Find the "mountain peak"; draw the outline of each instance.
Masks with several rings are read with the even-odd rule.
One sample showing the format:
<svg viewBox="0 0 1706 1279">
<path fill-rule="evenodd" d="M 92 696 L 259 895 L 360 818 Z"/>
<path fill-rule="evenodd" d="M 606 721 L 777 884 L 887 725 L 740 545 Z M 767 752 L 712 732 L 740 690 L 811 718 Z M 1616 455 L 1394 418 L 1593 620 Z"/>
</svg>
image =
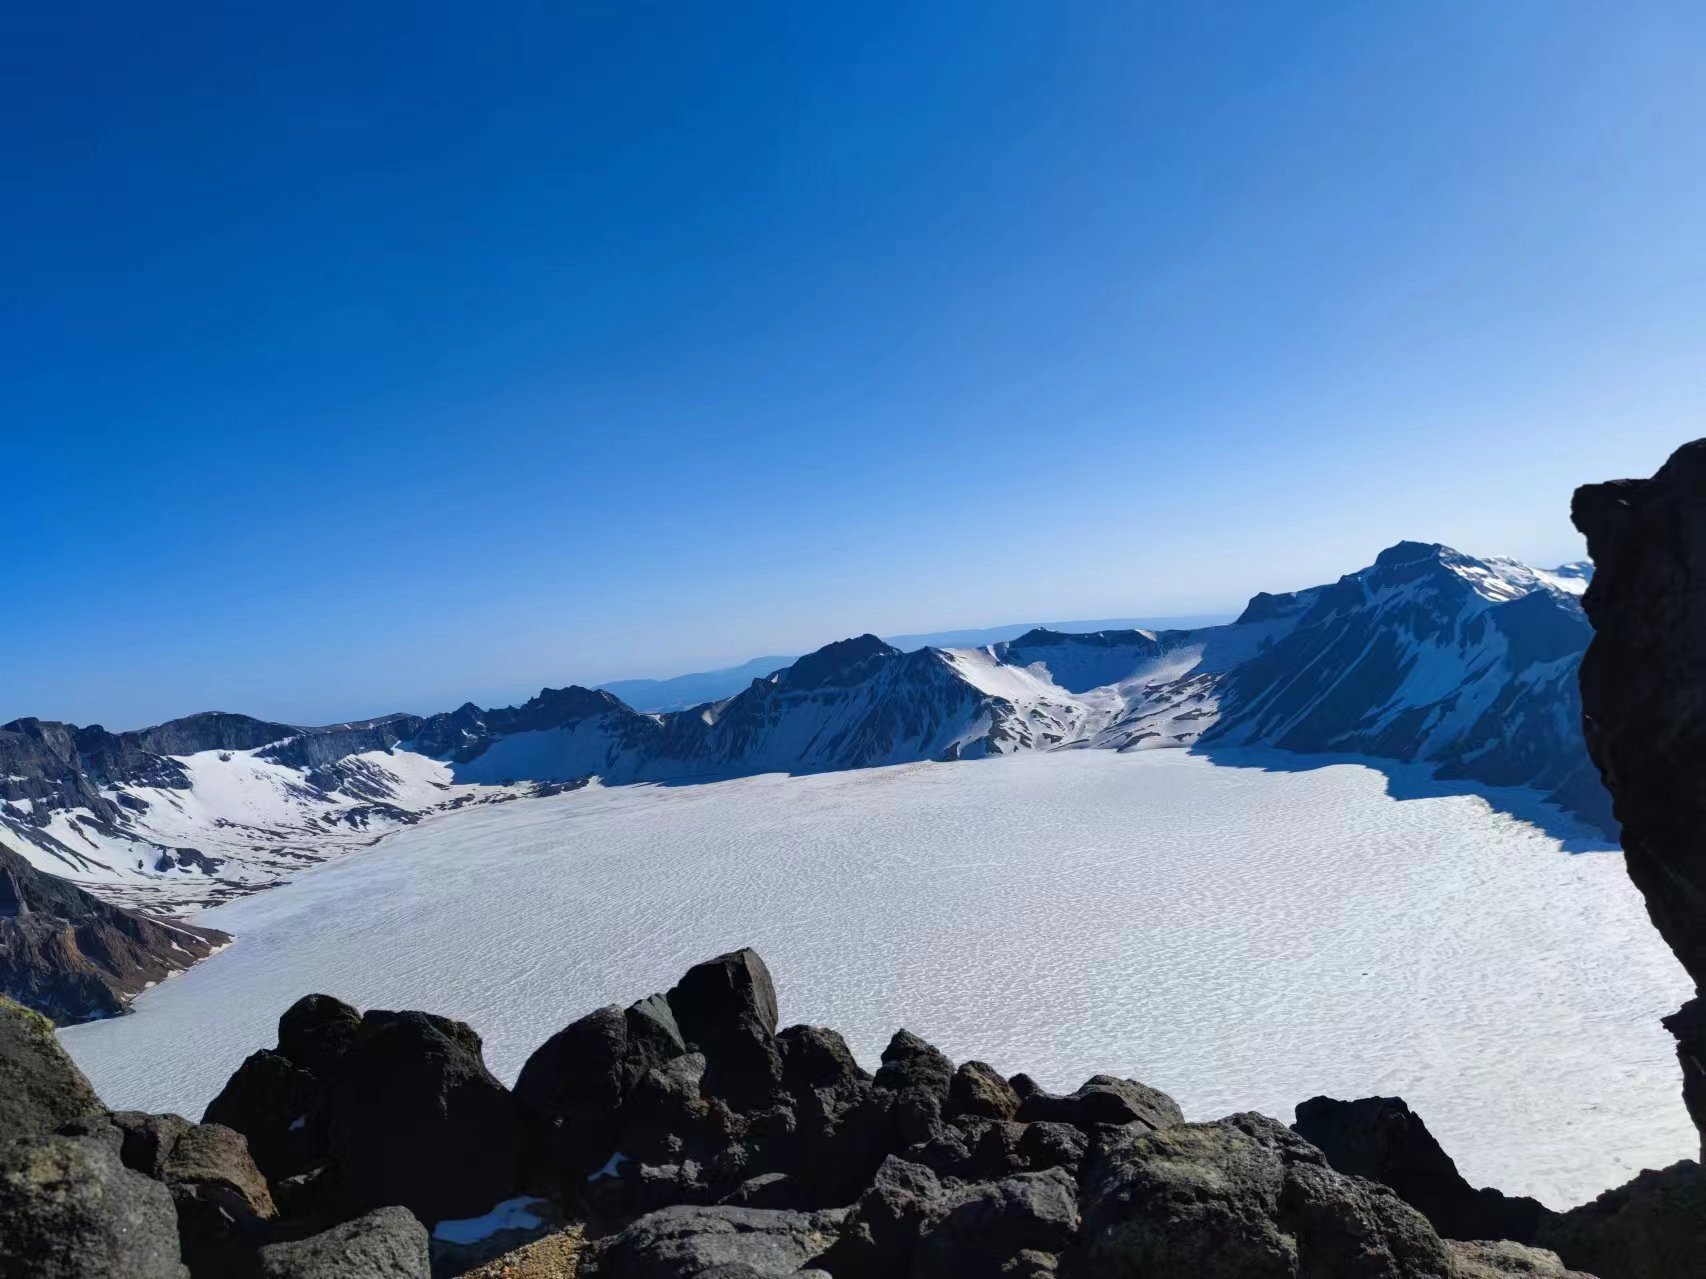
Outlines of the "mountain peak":
<svg viewBox="0 0 1706 1279">
<path fill-rule="evenodd" d="M 901 651 L 872 634 L 866 633 L 859 636 L 833 642 L 801 658 L 779 674 L 779 682 L 791 687 L 811 687 L 846 682 L 867 663 L 901 655 Z"/>
<path fill-rule="evenodd" d="M 1443 544 L 1403 540 L 1381 551 L 1375 559 L 1375 567 L 1414 563 L 1426 560 L 1444 561 L 1449 557 L 1459 557 L 1460 553 Z"/>
</svg>

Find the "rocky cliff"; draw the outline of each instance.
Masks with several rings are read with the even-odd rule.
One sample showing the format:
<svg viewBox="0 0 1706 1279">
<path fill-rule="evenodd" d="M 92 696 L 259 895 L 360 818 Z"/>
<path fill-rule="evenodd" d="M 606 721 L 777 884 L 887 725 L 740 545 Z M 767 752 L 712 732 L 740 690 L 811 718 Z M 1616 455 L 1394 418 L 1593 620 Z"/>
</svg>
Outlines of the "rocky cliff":
<svg viewBox="0 0 1706 1279">
<path fill-rule="evenodd" d="M 129 997 L 206 956 L 231 938 L 216 930 L 156 919 L 105 903 L 67 882 L 36 870 L 18 854 L 0 847 L 0 988 L 61 1025 L 122 1013 Z"/>
<path fill-rule="evenodd" d="M 1689 1112 L 1706 1135 L 1706 1005 L 1698 991 L 1706 976 L 1706 439 L 1679 448 L 1653 477 L 1584 486 L 1575 493 L 1572 518 L 1586 538 L 1598 570 L 1583 602 L 1596 633 L 1581 666 L 1584 734 L 1622 825 L 1627 872 L 1644 897 L 1652 920 L 1696 983 L 1697 996 L 1665 1022 L 1676 1036 Z"/>
</svg>

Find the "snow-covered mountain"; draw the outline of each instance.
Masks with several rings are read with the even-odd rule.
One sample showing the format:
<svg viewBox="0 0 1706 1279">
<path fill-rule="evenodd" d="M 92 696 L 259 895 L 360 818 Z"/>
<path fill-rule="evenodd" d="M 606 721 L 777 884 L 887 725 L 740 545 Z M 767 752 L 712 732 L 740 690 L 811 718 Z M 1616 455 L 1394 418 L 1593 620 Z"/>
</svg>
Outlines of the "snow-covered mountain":
<svg viewBox="0 0 1706 1279">
<path fill-rule="evenodd" d="M 310 864 L 449 807 L 510 800 L 595 778 L 606 784 L 683 782 L 771 771 L 817 771 L 1065 748 L 1147 749 L 1251 744 L 1433 763 L 1442 776 L 1532 788 L 1572 813 L 1611 830 L 1609 805 L 1581 744 L 1575 671 L 1589 634 L 1577 600 L 1592 570 L 1582 563 L 1541 571 L 1507 559 L 1475 559 L 1437 544 L 1401 543 L 1338 582 L 1293 593 L 1257 595 L 1234 623 L 1186 630 L 1122 629 L 1074 635 L 1040 628 L 987 647 L 902 650 L 871 635 L 836 642 L 752 681 L 733 695 L 675 712 L 638 712 L 606 690 L 548 689 L 523 705 L 306 728 L 223 714 L 202 714 L 130 734 L 23 719 L 0 729 L 0 839 L 42 869 L 80 881 L 111 899 L 167 911 L 258 889 Z"/>
</svg>

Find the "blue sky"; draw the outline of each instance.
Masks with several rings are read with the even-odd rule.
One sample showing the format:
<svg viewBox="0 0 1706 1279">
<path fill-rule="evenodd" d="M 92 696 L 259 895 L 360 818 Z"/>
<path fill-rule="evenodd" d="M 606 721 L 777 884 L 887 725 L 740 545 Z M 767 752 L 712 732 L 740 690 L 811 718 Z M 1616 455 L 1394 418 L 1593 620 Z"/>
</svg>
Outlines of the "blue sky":
<svg viewBox="0 0 1706 1279">
<path fill-rule="evenodd" d="M 0 634 L 0 720 L 22 713 L 127 727 L 210 706 L 303 721 L 521 696 L 541 685 L 677 672 L 838 638 L 1042 618 L 1201 612 L 1338 576 L 1404 536 L 1552 562 L 1581 555 L 1566 512 L 1576 482 L 1650 471 L 1678 443 L 1706 432 L 1706 14 L 1697 3 L 907 5 L 559 3 L 41 6 L 3 18 L 5 304 L 0 316 L 8 612 Z"/>
</svg>

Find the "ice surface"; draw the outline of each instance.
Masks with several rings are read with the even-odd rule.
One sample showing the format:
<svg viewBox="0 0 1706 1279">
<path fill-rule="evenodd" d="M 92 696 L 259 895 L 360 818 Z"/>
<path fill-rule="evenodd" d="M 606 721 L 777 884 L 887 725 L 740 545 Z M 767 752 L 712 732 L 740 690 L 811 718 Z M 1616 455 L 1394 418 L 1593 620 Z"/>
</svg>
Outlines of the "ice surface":
<svg viewBox="0 0 1706 1279">
<path fill-rule="evenodd" d="M 545 1202 L 537 1197 L 521 1196 L 500 1202 L 485 1214 L 472 1218 L 438 1221 L 433 1230 L 433 1238 L 449 1243 L 466 1245 L 480 1242 L 501 1231 L 510 1230 L 532 1230 L 542 1225 L 542 1218 L 532 1210 Z"/>
<path fill-rule="evenodd" d="M 274 1042 L 276 1016 L 302 993 L 325 990 L 363 1007 L 417 1007 L 470 1021 L 483 1036 L 492 1069 L 511 1081 L 532 1049 L 578 1014 L 667 987 L 693 962 L 744 943 L 757 946 L 777 976 L 784 1021 L 836 1026 L 869 1067 L 894 1029 L 904 1024 L 958 1059 L 975 1056 L 1065 1090 L 1098 1070 L 1134 1077 L 1171 1092 L 1194 1119 L 1252 1107 L 1285 1120 L 1310 1095 L 1401 1094 L 1422 1114 L 1469 1179 L 1562 1206 L 1695 1152 L 1669 1040 L 1656 1021 L 1691 993 L 1612 851 L 1569 854 L 1549 835 L 1406 771 L 1399 802 L 1379 771 L 1344 763 L 1299 772 L 1299 757 L 1254 751 L 1210 760 L 1178 752 L 1040 754 L 788 778 L 771 775 L 701 786 L 604 788 L 450 814 L 198 918 L 239 936 L 230 949 L 139 998 L 134 1015 L 66 1030 L 63 1040 L 111 1105 L 197 1115 L 247 1053 Z"/>
</svg>

